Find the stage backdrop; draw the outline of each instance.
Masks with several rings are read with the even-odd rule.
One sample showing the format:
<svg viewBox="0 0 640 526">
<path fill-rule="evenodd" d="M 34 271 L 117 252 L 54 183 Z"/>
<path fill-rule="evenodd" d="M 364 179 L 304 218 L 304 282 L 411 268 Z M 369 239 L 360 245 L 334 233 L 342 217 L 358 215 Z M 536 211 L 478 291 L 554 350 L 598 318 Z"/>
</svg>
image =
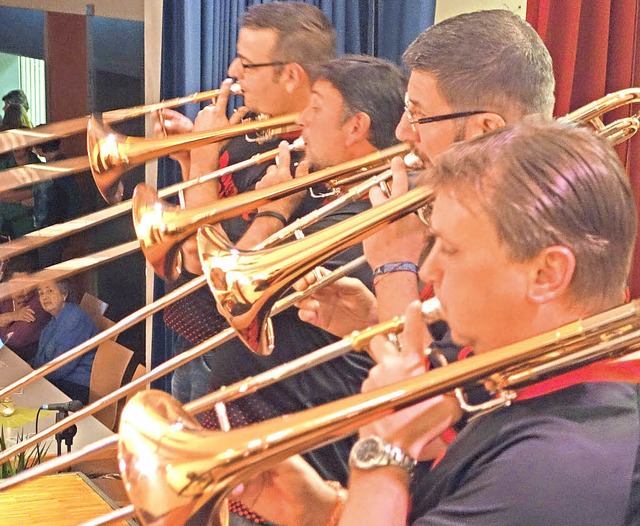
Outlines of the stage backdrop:
<svg viewBox="0 0 640 526">
<path fill-rule="evenodd" d="M 236 55 L 236 43 L 239 26 L 239 16 L 251 5 L 269 2 L 252 0 L 163 0 L 163 29 L 161 99 L 167 99 L 217 87 L 227 76 L 227 67 Z M 332 22 L 336 30 L 338 53 L 364 53 L 382 57 L 400 63 L 402 52 L 421 31 L 434 24 L 435 0 L 371 0 L 367 2 L 356 0 L 305 0 L 305 2 L 319 7 Z M 157 366 L 172 355 L 172 335 L 164 326 L 160 314 L 154 317 L 152 366 Z M 159 161 L 158 186 L 162 187 L 180 180 L 179 170 L 172 160 L 164 158 Z M 170 391 L 170 378 L 166 377 L 154 383 L 154 387 Z M 155 296 L 159 297 L 165 294 L 164 283 L 156 277 Z M 184 108 L 184 113 L 193 119 L 200 108 L 196 104 Z"/>
<path fill-rule="evenodd" d="M 527 18 L 542 37 L 552 56 L 557 85 L 555 116 L 561 116 L 611 92 L 627 88 L 640 86 L 640 0 L 572 0 L 564 2 L 554 2 L 550 0 L 527 0 Z M 637 205 L 640 210 L 640 134 L 617 147 L 619 153 L 624 162 L 633 187 Z M 631 298 L 640 298 L 640 244 L 636 243 L 635 257 L 630 278 Z M 637 103 L 634 108 L 628 106 L 618 109 L 605 119 L 605 124 L 615 118 L 629 116 L 640 109 Z"/>
</svg>

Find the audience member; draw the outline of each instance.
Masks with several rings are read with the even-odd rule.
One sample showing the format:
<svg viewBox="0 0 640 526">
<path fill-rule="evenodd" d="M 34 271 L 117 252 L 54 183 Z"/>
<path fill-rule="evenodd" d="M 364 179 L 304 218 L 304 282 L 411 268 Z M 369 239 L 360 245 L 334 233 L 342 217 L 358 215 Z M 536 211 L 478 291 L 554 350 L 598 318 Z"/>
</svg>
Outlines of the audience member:
<svg viewBox="0 0 640 526">
<path fill-rule="evenodd" d="M 15 293 L 12 298 L 0 301 L 0 340 L 8 346 L 25 361 L 30 361 L 37 352 L 40 335 L 43 329 L 51 319 L 51 315 L 43 309 L 36 289 L 28 292 Z M 18 278 L 28 276 L 27 272 L 13 271 L 9 269 L 4 274 L 3 281 L 8 281 L 13 278 Z"/>
<path fill-rule="evenodd" d="M 0 198 L 0 234 L 13 239 L 34 230 L 32 208 L 33 196 L 31 188 L 22 188 L 3 192 Z M 22 128 L 30 128 L 31 126 L 23 106 L 15 103 L 9 103 L 6 107 L 0 131 Z M 0 154 L 0 170 L 41 162 L 33 150 L 27 148 Z"/>
<path fill-rule="evenodd" d="M 34 368 L 38 368 L 53 359 L 90 338 L 98 333 L 98 329 L 91 317 L 87 314 L 76 304 L 68 301 L 70 290 L 69 282 L 64 279 L 56 283 L 52 281 L 42 283 L 38 288 L 39 299 L 44 310 L 51 314 L 52 318 L 42 331 L 37 352 L 31 363 Z M 46 378 L 73 399 L 88 403 L 91 370 L 95 355 L 95 350 L 81 356 L 62 367 L 48 374 Z"/>
<path fill-rule="evenodd" d="M 2 97 L 3 103 L 3 110 L 6 114 L 7 108 L 12 104 L 16 104 L 21 106 L 24 110 L 24 114 L 23 121 L 25 126 L 29 128 L 33 127 L 27 113 L 30 108 L 28 100 L 26 94 L 20 89 L 16 89 L 11 91 L 10 91 Z"/>
</svg>

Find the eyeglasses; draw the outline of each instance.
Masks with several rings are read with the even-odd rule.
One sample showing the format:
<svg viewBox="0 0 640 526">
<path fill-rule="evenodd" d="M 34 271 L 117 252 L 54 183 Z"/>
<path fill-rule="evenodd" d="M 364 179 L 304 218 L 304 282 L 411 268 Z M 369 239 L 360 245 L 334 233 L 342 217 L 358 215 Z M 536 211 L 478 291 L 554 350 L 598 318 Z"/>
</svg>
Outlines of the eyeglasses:
<svg viewBox="0 0 640 526">
<path fill-rule="evenodd" d="M 287 64 L 287 62 L 282 61 L 278 61 L 259 63 L 245 63 L 241 60 L 239 61 L 243 69 L 252 69 L 271 66 L 282 66 Z"/>
<path fill-rule="evenodd" d="M 408 95 L 405 95 L 405 101 L 404 110 L 407 116 L 409 122 L 412 126 L 429 123 L 466 117 L 487 112 L 487 110 L 476 110 L 463 112 L 459 112 L 429 117 L 423 117 L 417 118 L 413 116 L 410 107 L 412 103 L 408 100 Z"/>
</svg>

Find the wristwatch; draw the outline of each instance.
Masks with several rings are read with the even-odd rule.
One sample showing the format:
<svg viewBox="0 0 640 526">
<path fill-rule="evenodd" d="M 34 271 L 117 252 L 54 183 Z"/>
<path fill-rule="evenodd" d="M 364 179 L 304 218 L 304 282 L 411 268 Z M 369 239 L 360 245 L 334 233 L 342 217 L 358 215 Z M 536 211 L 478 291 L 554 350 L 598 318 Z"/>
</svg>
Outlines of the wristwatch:
<svg viewBox="0 0 640 526">
<path fill-rule="evenodd" d="M 369 470 L 384 466 L 398 466 L 404 469 L 411 477 L 417 463 L 411 456 L 400 448 L 384 441 L 380 438 L 376 436 L 371 436 L 357 441 L 352 448 L 349 459 L 350 466 L 362 470 Z"/>
</svg>

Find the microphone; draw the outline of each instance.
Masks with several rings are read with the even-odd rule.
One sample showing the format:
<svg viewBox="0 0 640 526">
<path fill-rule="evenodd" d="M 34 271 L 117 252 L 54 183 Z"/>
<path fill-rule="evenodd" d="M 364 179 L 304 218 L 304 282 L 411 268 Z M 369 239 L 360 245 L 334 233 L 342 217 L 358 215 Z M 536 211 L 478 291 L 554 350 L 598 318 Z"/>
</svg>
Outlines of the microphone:
<svg viewBox="0 0 640 526">
<path fill-rule="evenodd" d="M 59 403 L 45 404 L 41 406 L 41 410 L 62 411 L 70 412 L 74 412 L 80 410 L 83 406 L 82 402 L 78 400 L 72 400 L 65 403 Z"/>
</svg>

